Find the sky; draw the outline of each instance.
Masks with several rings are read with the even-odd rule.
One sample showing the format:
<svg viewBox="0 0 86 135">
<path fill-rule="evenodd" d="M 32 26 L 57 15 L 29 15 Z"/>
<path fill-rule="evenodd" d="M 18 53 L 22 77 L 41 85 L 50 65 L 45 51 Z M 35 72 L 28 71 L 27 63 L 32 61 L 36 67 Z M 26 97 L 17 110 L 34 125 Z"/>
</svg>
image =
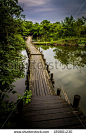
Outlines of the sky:
<svg viewBox="0 0 86 135">
<path fill-rule="evenodd" d="M 86 0 L 17 0 L 20 2 L 18 3 L 24 10 L 23 14 L 26 16 L 26 20 L 28 21 L 32 21 L 33 23 L 37 22 L 39 23 L 43 21 L 43 20 L 47 20 L 51 22 L 52 23 L 57 22 L 59 21 L 60 23 L 62 19 L 62 22 L 65 18 L 66 17 L 70 17 L 71 15 L 75 18 L 73 19 L 81 18 L 82 16 L 86 17 Z"/>
</svg>

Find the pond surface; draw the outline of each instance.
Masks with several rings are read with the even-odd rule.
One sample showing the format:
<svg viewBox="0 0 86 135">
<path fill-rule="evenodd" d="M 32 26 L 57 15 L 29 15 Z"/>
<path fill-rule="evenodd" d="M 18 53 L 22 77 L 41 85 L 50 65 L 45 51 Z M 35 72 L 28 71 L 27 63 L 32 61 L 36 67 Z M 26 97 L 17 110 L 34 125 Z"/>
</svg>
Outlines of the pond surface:
<svg viewBox="0 0 86 135">
<path fill-rule="evenodd" d="M 27 57 L 24 62 L 25 69 L 24 70 L 25 77 L 23 78 L 21 78 L 14 81 L 17 81 L 11 84 L 15 85 L 14 89 L 18 94 L 23 95 L 23 94 L 26 89 L 25 83 L 26 79 L 27 65 L 28 61 L 28 57 L 26 51 L 27 50 L 23 50 L 21 53 L 22 55 Z M 9 99 L 7 99 L 5 96 L 5 100 L 10 100 L 9 101 L 9 102 L 13 102 L 11 101 L 16 102 L 18 98 L 19 97 L 15 94 L 9 93 L 7 94 L 9 97 Z"/>
<path fill-rule="evenodd" d="M 64 91 L 65 91 L 69 99 L 70 103 L 73 103 L 74 95 L 78 94 L 79 95 L 81 96 L 80 105 L 81 110 L 83 111 L 84 115 L 86 115 L 86 49 L 78 49 L 77 47 L 59 46 L 55 47 L 49 46 L 45 46 L 41 45 L 43 46 L 36 46 L 39 47 L 41 51 L 43 51 L 44 56 L 46 59 L 48 65 L 49 63 L 50 72 L 54 74 L 54 78 L 55 82 L 54 87 L 55 91 L 62 86 Z M 15 87 L 14 90 L 18 92 L 16 93 L 23 95 L 24 92 L 26 88 L 25 83 L 26 78 L 26 74 L 27 68 L 25 68 L 24 72 L 25 76 L 25 78 L 17 79 L 15 83 L 12 84 L 16 86 Z M 14 94 L 14 95 L 10 93 L 9 96 L 9 101 L 12 102 L 10 101 L 16 102 L 16 101 L 18 98 L 16 94 Z M 27 57 L 27 54 L 25 50 L 21 52 L 21 53 Z M 26 57 L 25 64 L 28 62 L 28 57 L 27 59 Z M 62 97 L 64 98 L 63 94 Z M 26 65 L 24 66 L 27 67 Z"/>
<path fill-rule="evenodd" d="M 73 103 L 74 95 L 78 94 L 79 95 L 81 96 L 80 104 L 80 108 L 81 108 L 85 116 L 86 114 L 86 49 L 81 49 L 76 47 L 62 46 L 53 47 L 51 46 L 36 46 L 39 47 L 41 51 L 43 51 L 44 56 L 47 62 L 48 65 L 49 63 L 50 71 L 50 72 L 54 74 L 54 78 L 55 82 L 54 87 L 55 91 L 62 86 L 64 91 L 65 91 L 69 99 L 70 103 L 74 104 Z"/>
</svg>

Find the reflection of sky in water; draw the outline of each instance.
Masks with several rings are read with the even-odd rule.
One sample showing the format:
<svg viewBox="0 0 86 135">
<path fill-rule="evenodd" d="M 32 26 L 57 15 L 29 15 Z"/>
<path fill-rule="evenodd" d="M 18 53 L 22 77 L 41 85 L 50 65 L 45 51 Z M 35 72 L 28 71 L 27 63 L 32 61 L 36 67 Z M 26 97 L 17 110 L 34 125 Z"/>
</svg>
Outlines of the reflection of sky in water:
<svg viewBox="0 0 86 135">
<path fill-rule="evenodd" d="M 24 78 L 18 79 L 17 80 L 17 81 L 12 84 L 15 85 L 14 89 L 18 94 L 23 95 L 24 92 L 26 88 L 25 84 L 26 76 Z M 14 103 L 18 98 L 16 94 L 14 94 L 8 93 L 10 103 L 11 102 L 13 101 Z M 23 50 L 21 54 L 26 56 L 27 57 L 27 54 L 25 50 L 24 51 Z M 25 63 L 28 62 L 28 57 L 27 59 L 26 57 Z M 25 69 L 25 75 L 27 70 L 28 69 Z M 26 66 L 25 65 L 25 67 L 26 67 Z"/>
<path fill-rule="evenodd" d="M 81 96 L 80 106 L 85 115 L 86 115 L 86 66 L 79 68 L 81 67 L 75 66 L 75 67 L 71 64 L 67 66 L 66 65 L 62 65 L 61 62 L 55 59 L 54 60 L 55 52 L 52 51 L 57 48 L 50 48 L 46 50 L 44 50 L 41 48 L 42 52 L 43 51 L 44 57 L 45 57 L 48 64 L 53 65 L 51 66 L 50 67 L 50 72 L 53 73 L 54 73 L 54 78 L 55 82 L 54 87 L 56 92 L 57 88 L 63 86 L 63 88 L 67 94 L 69 99 L 71 103 L 73 103 L 73 99 L 75 94 L 77 94 Z M 56 61 L 58 61 L 57 68 L 59 69 L 56 69 L 55 62 Z M 54 67 L 52 70 L 52 66 Z M 80 57 L 79 58 L 80 60 Z"/>
</svg>

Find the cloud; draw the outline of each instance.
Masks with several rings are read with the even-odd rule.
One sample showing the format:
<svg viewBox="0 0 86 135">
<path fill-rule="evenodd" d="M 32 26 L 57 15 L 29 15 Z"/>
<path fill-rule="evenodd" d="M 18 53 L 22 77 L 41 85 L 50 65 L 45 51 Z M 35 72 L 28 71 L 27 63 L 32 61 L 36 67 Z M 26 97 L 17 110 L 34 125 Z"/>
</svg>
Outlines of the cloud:
<svg viewBox="0 0 86 135">
<path fill-rule="evenodd" d="M 50 1 L 48 0 L 19 0 L 19 4 L 23 4 L 24 2 L 24 6 L 32 7 L 39 6 L 46 4 L 46 3 Z"/>
<path fill-rule="evenodd" d="M 38 12 L 43 11 L 54 11 L 56 9 L 52 8 L 39 8 L 35 10 Z"/>
<path fill-rule="evenodd" d="M 52 22 L 60 21 L 64 19 L 65 19 L 66 16 L 71 16 L 71 15 L 75 16 L 77 12 L 78 12 L 77 16 L 76 15 L 76 19 L 82 17 L 82 16 L 86 16 L 86 5 L 85 7 L 86 3 L 81 9 L 79 13 L 78 11 L 79 9 L 81 6 L 83 2 L 81 1 L 83 0 L 78 0 L 80 1 L 76 0 L 76 1 L 74 0 L 70 1 L 72 0 L 19 0 L 19 4 L 24 10 L 23 14 L 27 15 L 26 16 L 26 20 L 28 19 L 33 21 L 34 22 L 38 22 L 42 21 L 46 19 L 51 21 Z"/>
<path fill-rule="evenodd" d="M 39 23 L 42 21 L 38 19 L 34 19 L 30 18 L 32 19 L 28 18 L 30 19 L 26 19 L 26 21 L 32 21 L 34 24 L 35 22 Z"/>
</svg>

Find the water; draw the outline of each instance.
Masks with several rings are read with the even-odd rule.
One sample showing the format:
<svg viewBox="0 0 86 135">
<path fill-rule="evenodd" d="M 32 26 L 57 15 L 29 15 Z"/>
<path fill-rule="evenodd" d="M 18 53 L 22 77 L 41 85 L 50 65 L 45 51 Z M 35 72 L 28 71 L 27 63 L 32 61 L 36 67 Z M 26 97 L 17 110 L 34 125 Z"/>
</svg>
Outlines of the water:
<svg viewBox="0 0 86 135">
<path fill-rule="evenodd" d="M 21 53 L 22 55 L 27 57 L 24 62 L 25 64 L 24 63 L 25 67 L 24 71 L 25 77 L 23 78 L 17 79 L 16 82 L 15 82 L 11 84 L 15 85 L 14 90 L 19 94 L 23 96 L 23 94 L 26 89 L 25 83 L 26 79 L 26 75 L 27 67 L 26 63 L 28 63 L 28 59 L 27 55 L 26 50 L 23 50 Z M 9 99 L 7 99 L 5 96 L 5 100 L 10 100 L 9 101 L 9 102 L 13 102 L 11 101 L 16 102 L 18 100 L 18 96 L 16 94 L 8 93 L 7 94 L 9 97 Z"/>
<path fill-rule="evenodd" d="M 76 47 L 62 46 L 55 47 L 47 46 L 38 46 L 43 53 L 45 58 L 46 58 L 47 63 L 48 63 L 50 68 L 50 72 L 54 74 L 55 85 L 54 83 L 54 85 L 55 91 L 62 86 L 64 91 L 65 91 L 69 99 L 70 103 L 74 104 L 73 103 L 74 95 L 78 94 L 79 95 L 81 96 L 80 105 L 81 110 L 85 113 L 83 114 L 86 115 L 86 49 L 81 49 Z"/>
<path fill-rule="evenodd" d="M 86 115 L 86 50 L 84 49 L 79 49 L 76 47 L 69 47 L 61 46 L 56 47 L 48 46 L 38 46 L 43 53 L 45 58 L 46 58 L 47 63 L 48 63 L 50 68 L 50 72 L 54 74 L 54 78 L 55 82 L 54 87 L 56 92 L 57 88 L 58 88 L 62 86 L 65 92 L 66 92 L 70 102 L 73 103 L 73 99 L 75 94 L 77 94 L 81 96 L 80 105 L 81 110 L 85 113 L 83 114 Z M 14 90 L 18 92 L 16 93 L 23 95 L 24 92 L 26 88 L 25 83 L 26 77 L 25 78 L 17 79 L 15 83 L 12 84 L 16 86 L 15 87 Z M 16 101 L 18 98 L 16 94 L 14 94 L 14 95 L 10 93 L 9 96 L 9 101 L 12 102 L 10 101 L 16 102 Z M 22 53 L 23 55 L 27 56 L 25 49 Z M 28 61 L 28 58 L 26 58 L 25 63 L 29 62 Z M 26 76 L 26 73 L 27 69 L 26 68 L 24 73 L 25 75 Z M 64 99 L 63 95 L 62 96 Z"/>
</svg>

